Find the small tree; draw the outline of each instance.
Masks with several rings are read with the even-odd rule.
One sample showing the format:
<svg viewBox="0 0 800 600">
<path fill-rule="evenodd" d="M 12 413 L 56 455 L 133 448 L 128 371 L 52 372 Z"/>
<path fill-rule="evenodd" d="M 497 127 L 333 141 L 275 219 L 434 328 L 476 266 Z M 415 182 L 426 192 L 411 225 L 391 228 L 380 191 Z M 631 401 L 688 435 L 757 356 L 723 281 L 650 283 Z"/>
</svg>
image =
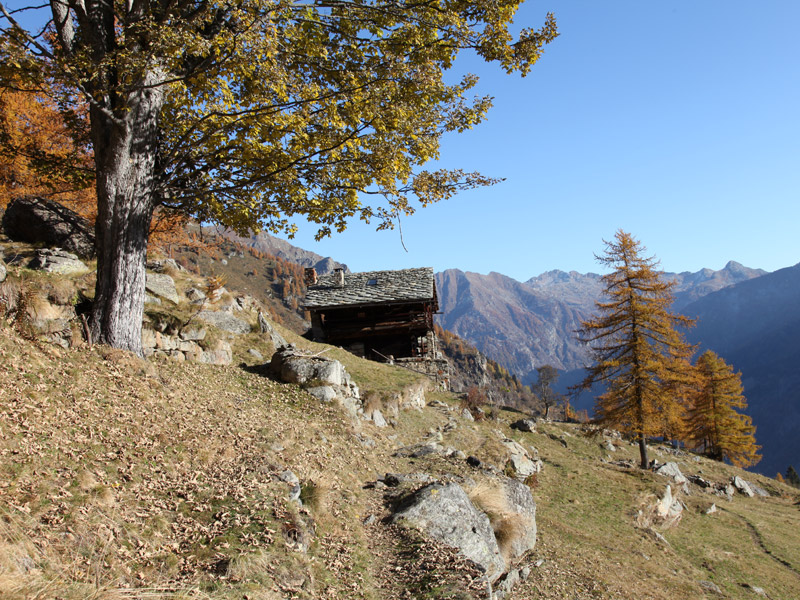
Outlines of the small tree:
<svg viewBox="0 0 800 600">
<path fill-rule="evenodd" d="M 558 370 L 551 365 L 544 365 L 537 368 L 537 382 L 532 386 L 534 392 L 545 408 L 545 418 L 549 418 L 549 414 L 550 408 L 556 405 L 560 399 L 560 395 L 555 392 L 552 388 L 559 376 Z"/>
<path fill-rule="evenodd" d="M 675 388 L 688 380 L 687 361 L 693 350 L 676 329 L 693 324 L 692 319 L 670 313 L 672 283 L 664 280 L 655 259 L 642 257 L 646 249 L 631 235 L 619 229 L 613 242 L 606 242 L 605 254 L 596 258 L 600 263 L 615 270 L 602 277 L 606 301 L 596 303 L 598 316 L 582 323 L 578 338 L 589 345 L 594 362 L 578 389 L 587 389 L 596 383 L 605 383 L 607 391 L 597 398 L 595 412 L 599 422 L 632 435 L 638 439 L 642 469 L 648 467 L 646 440 L 648 436 L 663 435 L 668 425 L 680 422 L 683 409 L 675 394 Z"/>
<path fill-rule="evenodd" d="M 755 428 L 750 417 L 740 412 L 748 406 L 743 391 L 740 373 L 734 372 L 732 367 L 710 350 L 699 356 L 696 365 L 698 380 L 698 386 L 688 412 L 688 438 L 694 446 L 716 460 L 728 460 L 734 465 L 744 467 L 756 464 L 761 458 L 755 438 Z"/>
<path fill-rule="evenodd" d="M 795 487 L 800 488 L 800 476 L 792 465 L 787 468 L 785 479 L 786 483 Z"/>
</svg>

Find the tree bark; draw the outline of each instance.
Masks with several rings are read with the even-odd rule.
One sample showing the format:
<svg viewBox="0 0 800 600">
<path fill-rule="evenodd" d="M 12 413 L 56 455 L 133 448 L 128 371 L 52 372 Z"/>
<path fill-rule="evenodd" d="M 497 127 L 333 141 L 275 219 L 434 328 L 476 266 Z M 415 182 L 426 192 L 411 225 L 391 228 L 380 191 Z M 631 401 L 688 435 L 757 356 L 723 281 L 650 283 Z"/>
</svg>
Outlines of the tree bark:
<svg viewBox="0 0 800 600">
<path fill-rule="evenodd" d="M 112 114 L 98 107 L 91 108 L 91 122 L 97 177 L 98 214 L 96 223 L 97 273 L 96 293 L 92 312 L 91 333 L 96 343 L 106 344 L 142 355 L 141 330 L 145 291 L 145 265 L 149 228 L 154 206 L 155 163 L 158 149 L 158 118 L 163 102 L 163 93 L 157 85 L 157 75 L 152 73 L 144 76 L 142 83 L 116 102 Z M 112 115 L 122 115 L 115 119 Z"/>
</svg>

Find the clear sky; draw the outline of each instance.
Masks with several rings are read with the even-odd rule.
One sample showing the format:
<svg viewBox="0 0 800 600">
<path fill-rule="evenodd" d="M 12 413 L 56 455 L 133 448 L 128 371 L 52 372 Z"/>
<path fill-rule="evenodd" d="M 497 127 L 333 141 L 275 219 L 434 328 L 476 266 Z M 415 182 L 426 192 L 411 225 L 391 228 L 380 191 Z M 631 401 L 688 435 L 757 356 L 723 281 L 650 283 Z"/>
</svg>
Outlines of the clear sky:
<svg viewBox="0 0 800 600">
<path fill-rule="evenodd" d="M 481 76 L 478 93 L 496 97 L 487 121 L 468 133 L 447 137 L 442 148 L 441 164 L 506 179 L 492 188 L 464 192 L 452 200 L 423 209 L 402 221 L 404 249 L 398 232 L 378 232 L 358 224 L 322 243 L 313 242 L 314 227 L 305 225 L 291 243 L 346 263 L 354 271 L 430 266 L 439 271 L 449 268 L 486 273 L 494 270 L 522 281 L 548 270 L 600 271 L 593 257 L 619 227 L 636 235 L 667 271 L 695 271 L 705 267 L 720 269 L 730 260 L 770 271 L 800 263 L 800 0 L 739 1 L 735 0 L 528 0 L 514 21 L 517 27 L 541 25 L 548 10 L 555 13 L 561 34 L 526 78 L 504 75 L 498 68 L 465 58 L 458 65 Z"/>
</svg>

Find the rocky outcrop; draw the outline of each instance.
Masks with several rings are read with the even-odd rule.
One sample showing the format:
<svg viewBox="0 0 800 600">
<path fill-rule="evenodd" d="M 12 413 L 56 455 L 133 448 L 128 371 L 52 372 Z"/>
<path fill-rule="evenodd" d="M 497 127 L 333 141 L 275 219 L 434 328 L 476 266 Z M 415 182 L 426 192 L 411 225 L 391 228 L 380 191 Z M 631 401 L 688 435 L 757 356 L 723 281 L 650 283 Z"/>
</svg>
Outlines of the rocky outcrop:
<svg viewBox="0 0 800 600">
<path fill-rule="evenodd" d="M 405 500 L 392 517 L 393 522 L 416 528 L 426 536 L 457 549 L 460 553 L 480 567 L 486 574 L 490 581 L 496 581 L 505 571 L 505 564 L 488 516 L 476 508 L 462 488 L 456 483 L 440 483 L 436 482 L 422 487 Z"/>
<path fill-rule="evenodd" d="M 226 311 L 220 311 L 204 310 L 197 313 L 197 318 L 202 320 L 224 331 L 236 334 L 245 334 L 251 332 L 251 326 L 246 322 L 234 316 L 230 313 Z"/>
<path fill-rule="evenodd" d="M 29 269 L 40 270 L 50 273 L 66 275 L 86 272 L 89 270 L 86 264 L 81 261 L 77 255 L 71 253 L 58 248 L 53 249 L 41 249 L 37 251 L 35 256 L 28 265 Z"/>
<path fill-rule="evenodd" d="M 344 367 L 340 361 L 304 354 L 292 346 L 286 346 L 275 352 L 269 364 L 269 372 L 272 377 L 283 382 L 300 384 L 310 393 L 322 401 L 329 402 L 337 399 L 353 417 L 362 412 L 358 386 L 354 383 Z"/>
<path fill-rule="evenodd" d="M 160 298 L 165 299 L 177 305 L 180 301 L 175 285 L 175 283 L 171 276 L 162 273 L 146 272 L 146 291 Z"/>
<path fill-rule="evenodd" d="M 73 211 L 54 201 L 38 197 L 28 197 L 14 199 L 8 206 L 2 220 L 3 229 L 8 237 L 14 240 L 32 243 L 42 243 L 48 246 L 61 248 L 84 258 L 90 258 L 94 253 L 95 242 L 93 229 L 88 221 Z"/>
</svg>

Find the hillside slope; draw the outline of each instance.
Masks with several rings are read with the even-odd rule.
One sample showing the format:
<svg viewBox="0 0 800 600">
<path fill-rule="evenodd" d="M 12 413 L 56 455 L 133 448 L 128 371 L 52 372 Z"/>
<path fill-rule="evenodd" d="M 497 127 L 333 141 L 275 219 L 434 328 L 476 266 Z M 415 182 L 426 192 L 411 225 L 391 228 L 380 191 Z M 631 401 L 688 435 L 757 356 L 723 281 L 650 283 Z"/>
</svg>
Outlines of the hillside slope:
<svg viewBox="0 0 800 600">
<path fill-rule="evenodd" d="M 10 600 L 38 597 L 118 599 L 439 598 L 481 598 L 477 572 L 449 549 L 388 523 L 386 499 L 375 477 L 387 472 L 482 481 L 504 467 L 503 435 L 537 450 L 545 468 L 532 483 L 537 504 L 538 545 L 521 563 L 531 574 L 507 598 L 618 598 L 623 599 L 716 598 L 715 585 L 726 598 L 752 598 L 759 587 L 771 598 L 793 598 L 800 583 L 800 515 L 797 490 L 762 477 L 745 476 L 773 493 L 770 498 L 719 498 L 691 484 L 680 523 L 669 530 L 647 525 L 647 515 L 669 480 L 631 466 L 636 449 L 626 442 L 585 437 L 574 424 L 540 424 L 534 434 L 511 430 L 508 424 L 519 416 L 502 410 L 497 421 L 463 421 L 451 396 L 427 394 L 443 404 L 399 413 L 393 427 L 382 429 L 363 421 L 352 421 L 335 405 L 321 403 L 297 386 L 270 381 L 258 365 L 216 366 L 160 360 L 143 361 L 125 353 L 98 347 L 65 350 L 24 340 L 4 322 L 0 326 L 0 407 L 0 592 Z M 344 362 L 360 387 L 400 392 L 414 380 L 407 371 L 361 360 L 332 348 L 328 352 Z M 654 457 L 676 461 L 684 473 L 723 483 L 742 470 L 654 447 Z M 429 438 L 433 431 L 443 444 L 477 456 L 489 470 L 471 467 L 456 455 L 399 456 L 396 450 Z M 300 479 L 302 506 L 290 501 L 289 469 Z M 328 349 L 280 332 L 314 352 Z M 714 502 L 721 510 L 714 515 L 702 514 Z"/>
</svg>

